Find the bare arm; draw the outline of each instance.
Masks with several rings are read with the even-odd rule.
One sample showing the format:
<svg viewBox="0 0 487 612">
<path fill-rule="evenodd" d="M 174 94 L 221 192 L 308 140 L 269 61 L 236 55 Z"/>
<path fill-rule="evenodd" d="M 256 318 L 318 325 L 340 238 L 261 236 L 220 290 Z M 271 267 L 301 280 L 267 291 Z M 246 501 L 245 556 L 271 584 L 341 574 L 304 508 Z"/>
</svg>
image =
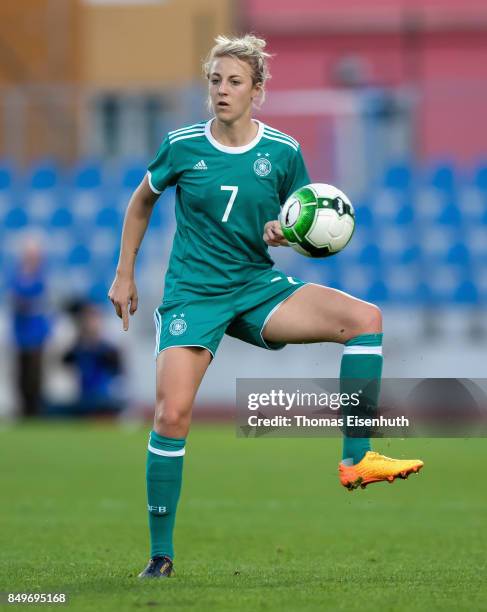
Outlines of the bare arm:
<svg viewBox="0 0 487 612">
<path fill-rule="evenodd" d="M 115 278 L 109 291 L 108 296 L 112 303 L 118 316 L 122 319 L 124 332 L 128 330 L 129 324 L 129 311 L 131 316 L 136 312 L 138 304 L 138 297 L 134 277 L 135 260 L 150 219 L 154 205 L 159 195 L 154 193 L 149 186 L 147 175 L 143 180 L 132 195 L 125 214 L 122 233 L 120 252 Z"/>
</svg>

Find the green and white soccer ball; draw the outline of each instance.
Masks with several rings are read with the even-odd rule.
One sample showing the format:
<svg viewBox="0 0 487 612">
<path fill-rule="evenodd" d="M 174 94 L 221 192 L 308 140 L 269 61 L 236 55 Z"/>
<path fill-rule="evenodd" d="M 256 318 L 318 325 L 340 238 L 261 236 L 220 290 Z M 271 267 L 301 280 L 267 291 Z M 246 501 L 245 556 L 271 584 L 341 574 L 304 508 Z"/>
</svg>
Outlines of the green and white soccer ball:
<svg viewBox="0 0 487 612">
<path fill-rule="evenodd" d="M 340 190 L 330 184 L 313 183 L 300 188 L 289 197 L 282 208 L 279 219 L 284 236 L 294 250 L 309 257 L 321 258 L 330 256 L 339 252 L 350 242 L 355 226 L 355 215 L 353 207 L 348 197 Z"/>
</svg>

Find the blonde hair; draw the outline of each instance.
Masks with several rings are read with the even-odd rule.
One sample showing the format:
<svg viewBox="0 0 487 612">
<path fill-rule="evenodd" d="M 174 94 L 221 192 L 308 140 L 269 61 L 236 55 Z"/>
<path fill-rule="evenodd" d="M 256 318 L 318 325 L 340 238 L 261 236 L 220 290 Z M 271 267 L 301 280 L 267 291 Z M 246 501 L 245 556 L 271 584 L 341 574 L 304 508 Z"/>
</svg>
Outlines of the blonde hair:
<svg viewBox="0 0 487 612">
<path fill-rule="evenodd" d="M 271 77 L 268 67 L 268 59 L 273 56 L 264 50 L 267 44 L 265 40 L 252 34 L 247 34 L 242 37 L 228 37 L 221 34 L 215 38 L 215 44 L 209 53 L 203 65 L 203 70 L 206 78 L 208 79 L 212 62 L 217 58 L 228 56 L 236 58 L 250 65 L 253 85 L 259 85 L 261 90 L 260 104 L 263 103 L 265 96 L 265 85 L 267 80 Z"/>
</svg>

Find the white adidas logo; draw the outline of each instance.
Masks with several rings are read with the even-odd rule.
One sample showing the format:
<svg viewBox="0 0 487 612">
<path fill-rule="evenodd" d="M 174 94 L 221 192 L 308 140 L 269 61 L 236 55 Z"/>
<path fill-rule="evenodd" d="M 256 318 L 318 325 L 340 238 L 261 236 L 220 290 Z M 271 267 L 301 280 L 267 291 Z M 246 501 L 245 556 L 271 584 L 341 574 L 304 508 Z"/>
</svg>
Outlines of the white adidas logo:
<svg viewBox="0 0 487 612">
<path fill-rule="evenodd" d="M 193 166 L 193 169 L 207 170 L 208 168 L 204 160 L 201 160 Z"/>
</svg>

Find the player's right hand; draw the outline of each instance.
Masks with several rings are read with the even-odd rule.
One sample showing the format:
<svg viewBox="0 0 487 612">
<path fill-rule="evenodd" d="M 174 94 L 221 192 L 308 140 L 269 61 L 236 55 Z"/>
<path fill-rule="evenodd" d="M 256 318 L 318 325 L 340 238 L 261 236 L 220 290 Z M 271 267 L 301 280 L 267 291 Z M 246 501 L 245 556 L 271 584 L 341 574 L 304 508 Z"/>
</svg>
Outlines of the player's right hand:
<svg viewBox="0 0 487 612">
<path fill-rule="evenodd" d="M 127 331 L 129 327 L 129 312 L 131 316 L 136 312 L 138 305 L 138 296 L 135 282 L 132 276 L 124 276 L 117 274 L 108 293 L 108 297 L 114 306 L 117 316 L 122 319 L 123 325 L 123 330 Z"/>
</svg>

